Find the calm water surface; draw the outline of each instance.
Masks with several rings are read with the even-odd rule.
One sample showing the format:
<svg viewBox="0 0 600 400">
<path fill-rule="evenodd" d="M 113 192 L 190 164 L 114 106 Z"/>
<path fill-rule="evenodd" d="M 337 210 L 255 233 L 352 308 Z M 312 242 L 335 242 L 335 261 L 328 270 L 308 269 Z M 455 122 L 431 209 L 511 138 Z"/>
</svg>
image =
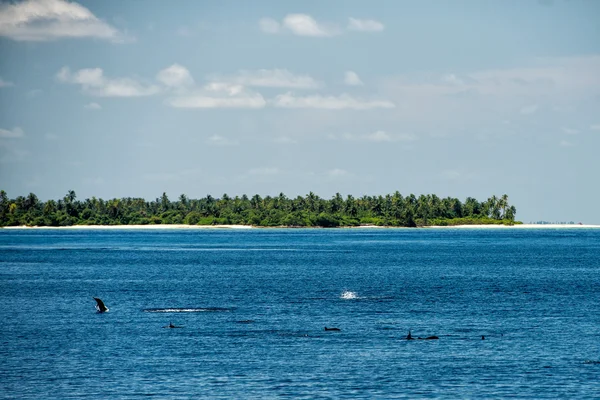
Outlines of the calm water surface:
<svg viewBox="0 0 600 400">
<path fill-rule="evenodd" d="M 153 395 L 159 398 L 528 398 L 600 398 L 600 273 L 600 230 L 476 230 L 432 229 L 270 230 L 79 231 L 63 230 L 0 230 L 0 398 L 129 398 Z M 102 298 L 111 311 L 96 314 L 92 295 Z M 414 336 L 440 336 L 434 341 L 403 340 L 410 329 Z M 341 328 L 341 332 L 324 332 L 325 325 Z M 163 329 L 170 322 L 184 327 L 180 329 Z"/>
</svg>

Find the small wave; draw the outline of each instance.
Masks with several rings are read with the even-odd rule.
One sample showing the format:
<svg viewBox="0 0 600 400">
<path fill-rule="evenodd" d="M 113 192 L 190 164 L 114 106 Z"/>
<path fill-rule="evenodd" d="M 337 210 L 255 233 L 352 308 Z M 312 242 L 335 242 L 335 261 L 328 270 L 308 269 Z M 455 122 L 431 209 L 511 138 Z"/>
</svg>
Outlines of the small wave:
<svg viewBox="0 0 600 400">
<path fill-rule="evenodd" d="M 359 298 L 356 292 L 349 291 L 345 291 L 340 295 L 340 299 L 349 300 L 353 299 L 357 299 Z"/>
<path fill-rule="evenodd" d="M 600 364 L 600 360 L 586 360 L 585 359 L 584 364 Z"/>
<path fill-rule="evenodd" d="M 156 313 L 188 313 L 209 312 L 228 312 L 232 310 L 228 308 L 209 307 L 207 308 L 156 308 L 144 309 L 143 312 Z"/>
</svg>

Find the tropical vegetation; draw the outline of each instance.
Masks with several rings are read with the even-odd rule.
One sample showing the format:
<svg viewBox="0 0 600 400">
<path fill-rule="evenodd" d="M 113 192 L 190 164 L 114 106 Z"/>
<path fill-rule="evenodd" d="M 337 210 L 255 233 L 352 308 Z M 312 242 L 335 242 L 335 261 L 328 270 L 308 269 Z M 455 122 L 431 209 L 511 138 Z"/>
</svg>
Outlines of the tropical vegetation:
<svg viewBox="0 0 600 400">
<path fill-rule="evenodd" d="M 416 196 L 412 194 L 404 196 L 397 192 L 383 196 L 343 197 L 338 193 L 328 200 L 321 198 L 312 192 L 303 197 L 289 198 L 282 193 L 275 197 L 255 195 L 251 197 L 245 195 L 232 197 L 224 193 L 219 199 L 209 195 L 200 199 L 189 199 L 184 193 L 172 202 L 165 193 L 151 202 L 141 198 L 117 198 L 105 200 L 94 197 L 80 201 L 72 189 L 62 199 L 42 201 L 33 193 L 11 199 L 4 190 L 0 190 L 0 226 L 130 225 L 169 224 L 208 225 L 225 224 L 270 227 L 282 226 L 291 227 L 335 227 L 369 225 L 410 227 L 440 225 L 487 224 L 515 224 L 516 208 L 509 204 L 507 195 L 491 197 L 481 202 L 469 196 L 464 202 L 452 197 L 441 198 L 432 194 Z"/>
</svg>

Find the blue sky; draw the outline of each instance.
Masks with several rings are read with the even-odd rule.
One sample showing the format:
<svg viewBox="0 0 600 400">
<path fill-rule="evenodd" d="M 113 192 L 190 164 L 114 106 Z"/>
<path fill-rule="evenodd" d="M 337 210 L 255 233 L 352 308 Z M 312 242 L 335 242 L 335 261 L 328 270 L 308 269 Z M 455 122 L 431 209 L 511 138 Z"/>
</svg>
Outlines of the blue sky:
<svg viewBox="0 0 600 400">
<path fill-rule="evenodd" d="M 600 224 L 598 172 L 600 164 L 600 2 L 592 0 L 420 1 L 81 1 L 39 0 L 0 3 L 0 186 L 11 197 L 35 192 L 42 200 L 61 198 L 69 190 L 75 190 L 79 198 L 143 197 L 151 200 L 166 192 L 173 199 L 183 193 L 191 197 L 251 194 L 296 196 L 314 192 L 327 199 L 337 192 L 356 196 L 393 193 L 485 198 L 508 193 L 521 221 L 570 221 Z"/>
</svg>

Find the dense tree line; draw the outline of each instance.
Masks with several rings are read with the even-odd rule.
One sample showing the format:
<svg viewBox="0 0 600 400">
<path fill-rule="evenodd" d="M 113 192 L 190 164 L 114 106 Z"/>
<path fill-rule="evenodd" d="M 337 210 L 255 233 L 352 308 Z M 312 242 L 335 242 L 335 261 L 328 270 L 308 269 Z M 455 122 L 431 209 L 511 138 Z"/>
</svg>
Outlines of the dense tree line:
<svg viewBox="0 0 600 400">
<path fill-rule="evenodd" d="M 126 198 L 105 200 L 94 198 L 79 201 L 72 189 L 60 200 L 40 201 L 35 194 L 9 199 L 5 191 L 0 189 L 0 226 L 59 226 L 82 225 L 185 224 L 196 225 L 227 224 L 265 226 L 329 227 L 366 225 L 397 226 L 413 227 L 418 226 L 470 224 L 514 224 L 516 209 L 508 203 L 508 196 L 493 196 L 482 202 L 470 197 L 463 202 L 456 198 L 440 198 L 434 194 L 416 196 L 412 194 L 404 196 L 397 192 L 383 196 L 343 197 L 338 193 L 329 200 L 323 199 L 311 192 L 304 197 L 288 198 L 282 193 L 276 197 L 255 195 L 251 197 L 245 195 L 233 197 L 223 194 L 220 199 L 209 195 L 200 199 L 190 199 L 182 193 L 176 201 L 171 201 L 165 193 L 151 202 L 141 198 Z"/>
</svg>

